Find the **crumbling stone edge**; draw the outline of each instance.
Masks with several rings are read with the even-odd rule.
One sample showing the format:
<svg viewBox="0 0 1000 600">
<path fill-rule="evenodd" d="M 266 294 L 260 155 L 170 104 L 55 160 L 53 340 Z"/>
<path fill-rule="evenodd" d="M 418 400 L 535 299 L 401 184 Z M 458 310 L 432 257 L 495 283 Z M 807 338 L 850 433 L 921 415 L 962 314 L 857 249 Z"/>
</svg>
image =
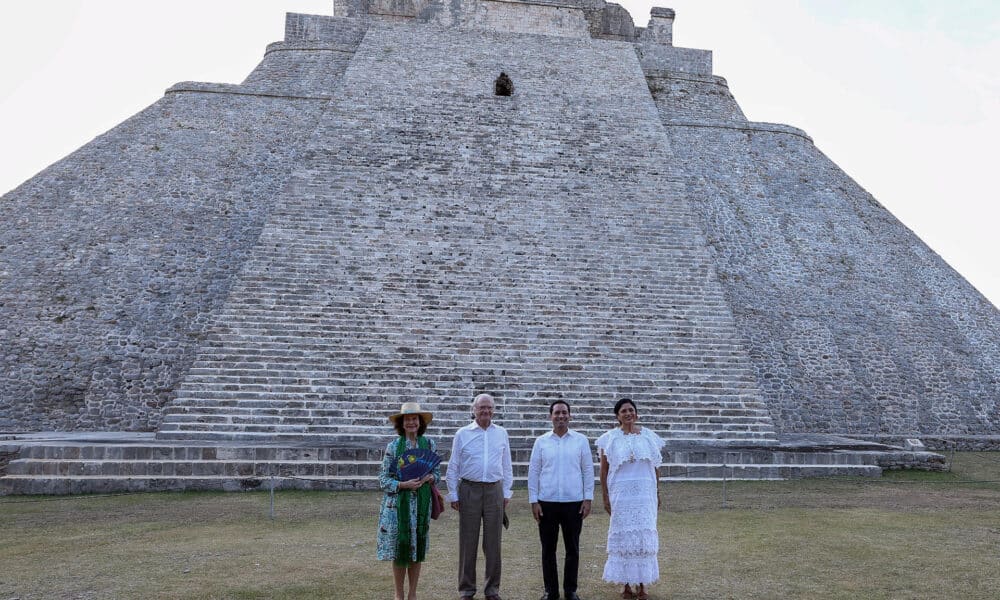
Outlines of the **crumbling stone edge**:
<svg viewBox="0 0 1000 600">
<path fill-rule="evenodd" d="M 876 464 L 884 470 L 915 470 L 939 472 L 949 471 L 950 467 L 945 456 L 931 452 L 892 451 L 876 453 Z"/>
<path fill-rule="evenodd" d="M 18 445 L 0 445 L 0 477 L 4 477 L 6 474 L 8 464 L 17 458 L 22 447 Z"/>
</svg>

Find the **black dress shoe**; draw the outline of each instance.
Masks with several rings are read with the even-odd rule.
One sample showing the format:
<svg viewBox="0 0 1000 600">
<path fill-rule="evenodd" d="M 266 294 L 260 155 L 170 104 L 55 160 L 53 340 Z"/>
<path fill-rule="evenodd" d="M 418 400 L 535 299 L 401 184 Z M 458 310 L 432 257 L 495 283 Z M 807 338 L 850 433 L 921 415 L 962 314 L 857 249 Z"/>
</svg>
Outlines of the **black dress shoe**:
<svg viewBox="0 0 1000 600">
<path fill-rule="evenodd" d="M 541 596 L 540 600 L 559 600 L 559 599 L 558 595 L 551 595 L 547 593 L 546 593 Z"/>
<path fill-rule="evenodd" d="M 567 594 L 565 600 L 581 600 L 578 595 L 574 592 Z"/>
</svg>

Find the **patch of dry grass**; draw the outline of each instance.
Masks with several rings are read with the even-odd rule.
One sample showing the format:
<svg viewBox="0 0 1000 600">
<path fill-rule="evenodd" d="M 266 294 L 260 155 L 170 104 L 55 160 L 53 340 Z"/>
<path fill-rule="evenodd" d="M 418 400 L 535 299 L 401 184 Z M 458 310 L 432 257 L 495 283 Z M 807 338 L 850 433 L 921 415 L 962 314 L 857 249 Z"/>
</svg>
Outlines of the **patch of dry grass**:
<svg viewBox="0 0 1000 600">
<path fill-rule="evenodd" d="M 959 484 L 968 479 L 1000 481 L 1000 454 L 957 454 L 953 474 L 892 473 L 882 481 L 846 479 L 727 484 L 725 508 L 721 484 L 671 484 L 666 487 L 666 504 L 661 515 L 661 582 L 651 588 L 653 598 L 886 598 L 995 598 L 1000 585 L 1000 484 Z M 389 565 L 374 560 L 374 534 L 379 495 L 374 493 L 278 492 L 275 520 L 268 519 L 268 494 L 146 494 L 129 496 L 25 499 L 14 497 L 0 499 L 0 599 L 182 598 L 371 600 L 393 598 Z M 517 490 L 510 512 L 512 524 L 504 539 L 504 596 L 509 600 L 532 600 L 542 593 L 537 535 L 523 490 Z M 457 515 L 450 512 L 432 526 L 431 555 L 424 567 L 420 590 L 424 599 L 455 598 L 457 570 Z M 617 589 L 600 581 L 608 517 L 597 513 L 585 523 L 579 593 L 586 600 L 617 599 Z"/>
</svg>

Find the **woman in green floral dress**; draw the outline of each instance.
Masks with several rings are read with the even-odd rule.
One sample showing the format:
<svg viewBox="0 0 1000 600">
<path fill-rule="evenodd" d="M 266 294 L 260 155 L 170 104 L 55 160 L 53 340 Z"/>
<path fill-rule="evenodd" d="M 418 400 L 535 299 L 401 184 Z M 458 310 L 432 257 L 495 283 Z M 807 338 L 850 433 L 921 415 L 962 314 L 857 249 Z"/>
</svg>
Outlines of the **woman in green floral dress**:
<svg viewBox="0 0 1000 600">
<path fill-rule="evenodd" d="M 418 403 L 409 402 L 402 405 L 399 413 L 389 417 L 400 437 L 387 444 L 379 477 L 380 488 L 384 491 L 380 509 L 379 528 L 377 539 L 377 559 L 382 560 L 392 560 L 395 591 L 395 600 L 403 600 L 404 581 L 408 576 L 409 584 L 406 600 L 416 600 L 416 589 L 419 578 L 421 564 L 425 558 L 428 547 L 428 534 L 431 509 L 431 484 L 440 482 L 440 466 L 421 478 L 399 481 L 397 475 L 397 459 L 406 449 L 423 448 L 436 452 L 436 443 L 423 435 L 432 419 L 432 414 L 421 410 Z"/>
</svg>

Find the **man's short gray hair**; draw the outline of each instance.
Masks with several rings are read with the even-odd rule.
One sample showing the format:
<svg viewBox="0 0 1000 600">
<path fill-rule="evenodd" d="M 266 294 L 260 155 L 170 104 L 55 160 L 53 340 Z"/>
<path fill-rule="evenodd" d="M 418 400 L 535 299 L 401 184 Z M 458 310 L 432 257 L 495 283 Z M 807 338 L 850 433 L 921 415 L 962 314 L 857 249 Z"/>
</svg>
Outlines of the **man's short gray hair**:
<svg viewBox="0 0 1000 600">
<path fill-rule="evenodd" d="M 478 402 L 482 399 L 487 399 L 495 403 L 495 401 L 492 395 L 488 393 L 481 393 L 476 396 L 472 404 L 473 410 Z"/>
</svg>

